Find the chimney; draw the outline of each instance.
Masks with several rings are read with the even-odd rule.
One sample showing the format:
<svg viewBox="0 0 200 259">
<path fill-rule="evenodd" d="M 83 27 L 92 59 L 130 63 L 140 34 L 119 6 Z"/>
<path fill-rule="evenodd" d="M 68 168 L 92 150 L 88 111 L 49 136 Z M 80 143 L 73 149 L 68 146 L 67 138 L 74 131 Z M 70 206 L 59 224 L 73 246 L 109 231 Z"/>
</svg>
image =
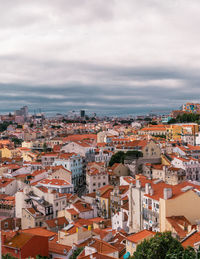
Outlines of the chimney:
<svg viewBox="0 0 200 259">
<path fill-rule="evenodd" d="M 151 187 L 151 184 L 150 183 L 146 183 L 145 186 L 145 194 L 149 194 L 149 191 Z"/>
<path fill-rule="evenodd" d="M 164 188 L 163 193 L 165 201 L 166 200 L 171 198 L 173 194 L 172 191 L 172 189 L 170 188 Z"/>
<path fill-rule="evenodd" d="M 136 180 L 136 188 L 141 188 L 141 181 L 140 180 Z"/>
<path fill-rule="evenodd" d="M 153 188 L 151 188 L 149 189 L 149 193 L 151 196 L 155 193 L 154 192 Z"/>
</svg>

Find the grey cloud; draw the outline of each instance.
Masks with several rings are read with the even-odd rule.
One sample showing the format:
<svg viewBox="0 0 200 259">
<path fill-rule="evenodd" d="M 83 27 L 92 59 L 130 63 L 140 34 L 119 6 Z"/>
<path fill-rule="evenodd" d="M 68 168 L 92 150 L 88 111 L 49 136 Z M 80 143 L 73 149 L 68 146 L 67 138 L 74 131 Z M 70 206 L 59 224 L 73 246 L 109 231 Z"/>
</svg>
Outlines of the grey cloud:
<svg viewBox="0 0 200 259">
<path fill-rule="evenodd" d="M 176 108 L 186 101 L 197 101 L 200 93 L 199 86 L 200 77 L 199 72 L 200 66 L 199 61 L 200 53 L 198 44 L 200 37 L 198 32 L 200 4 L 198 0 L 194 0 L 189 5 L 187 0 L 170 0 L 166 1 L 152 0 L 121 1 L 113 0 L 80 0 L 34 1 L 16 0 L 14 5 L 12 0 L 0 1 L 1 19 L 0 17 L 0 111 L 14 109 L 26 103 L 33 109 L 40 107 L 47 111 L 64 111 L 75 108 L 84 108 L 90 111 L 121 113 L 141 112 L 153 110 Z"/>
</svg>

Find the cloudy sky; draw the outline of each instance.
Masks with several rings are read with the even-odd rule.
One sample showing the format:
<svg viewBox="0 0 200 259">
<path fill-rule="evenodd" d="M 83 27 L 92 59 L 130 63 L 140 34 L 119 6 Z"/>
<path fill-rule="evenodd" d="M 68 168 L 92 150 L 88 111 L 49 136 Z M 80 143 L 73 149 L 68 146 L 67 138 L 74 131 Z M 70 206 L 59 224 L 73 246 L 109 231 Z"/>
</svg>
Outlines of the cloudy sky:
<svg viewBox="0 0 200 259">
<path fill-rule="evenodd" d="M 39 108 L 47 112 L 66 112 L 72 110 L 85 109 L 89 112 L 96 112 L 100 114 L 126 114 L 169 110 L 178 107 L 187 101 L 200 102 L 200 44 L 200 0 L 57 0 L 36 0 L 32 1 L 22 0 L 0 0 L 0 112 L 11 111 L 24 105 L 28 105 L 31 110 Z"/>
</svg>

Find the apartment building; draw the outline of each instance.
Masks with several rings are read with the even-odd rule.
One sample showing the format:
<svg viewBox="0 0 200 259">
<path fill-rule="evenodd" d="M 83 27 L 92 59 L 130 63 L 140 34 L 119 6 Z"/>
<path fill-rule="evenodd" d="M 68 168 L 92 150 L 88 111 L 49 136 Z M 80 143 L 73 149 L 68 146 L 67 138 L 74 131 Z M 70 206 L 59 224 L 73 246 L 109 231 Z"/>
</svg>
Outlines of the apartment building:
<svg viewBox="0 0 200 259">
<path fill-rule="evenodd" d="M 182 168 L 185 172 L 186 174 L 186 178 L 187 180 L 200 181 L 200 165 L 199 160 L 192 157 L 186 157 L 174 156 L 173 154 L 171 164 L 176 167 L 178 168 Z"/>
<path fill-rule="evenodd" d="M 72 172 L 72 183 L 74 186 L 74 188 L 76 188 L 83 183 L 83 169 L 82 158 L 79 154 L 73 153 L 60 153 L 58 157 L 55 160 L 53 164 L 53 166 L 62 166 L 66 169 Z"/>
<path fill-rule="evenodd" d="M 23 209 L 22 210 L 22 214 L 21 223 L 22 229 L 34 228 L 39 226 L 40 227 L 42 226 L 44 221 L 45 221 L 45 215 L 44 215 L 40 212 L 33 208 L 25 208 Z"/>
<path fill-rule="evenodd" d="M 65 180 L 61 179 L 51 179 L 47 178 L 45 179 L 44 179 L 37 183 L 36 186 L 42 186 L 47 188 L 48 190 L 57 192 L 58 193 L 73 193 L 73 184 L 71 184 Z"/>
<path fill-rule="evenodd" d="M 167 219 L 169 217 L 176 216 L 180 216 L 184 215 L 188 221 L 192 224 L 197 224 L 197 222 L 200 218 L 200 186 L 191 183 L 186 181 L 176 185 L 170 185 L 165 183 L 160 180 L 149 180 L 144 177 L 138 177 L 138 179 L 132 181 L 130 185 L 129 192 L 129 217 L 128 224 L 130 233 L 139 231 L 143 229 L 146 229 L 154 231 L 160 231 L 162 232 L 168 230 L 169 225 Z M 196 208 L 195 210 L 192 208 Z"/>
<path fill-rule="evenodd" d="M 108 173 L 106 170 L 106 168 L 102 165 L 95 163 L 91 163 L 94 165 L 90 165 L 87 169 L 86 174 L 86 179 L 87 191 L 90 193 L 98 191 L 96 190 L 108 184 L 109 180 L 108 177 Z"/>
<path fill-rule="evenodd" d="M 57 153 L 46 153 L 41 155 L 41 160 L 42 166 L 51 166 L 55 163 L 54 162 L 58 155 Z"/>
</svg>

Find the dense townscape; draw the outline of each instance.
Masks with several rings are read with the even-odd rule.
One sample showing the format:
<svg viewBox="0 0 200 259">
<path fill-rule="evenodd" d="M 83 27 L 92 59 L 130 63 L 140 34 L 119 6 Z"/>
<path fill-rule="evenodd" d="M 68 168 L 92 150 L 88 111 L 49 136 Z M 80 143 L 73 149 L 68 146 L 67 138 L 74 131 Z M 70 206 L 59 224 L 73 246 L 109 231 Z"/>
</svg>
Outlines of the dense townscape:
<svg viewBox="0 0 200 259">
<path fill-rule="evenodd" d="M 73 258 L 83 259 L 140 258 L 199 258 L 200 232 L 200 104 L 192 103 L 187 103 L 178 110 L 173 111 L 167 115 L 149 115 L 123 118 L 99 117 L 95 114 L 88 116 L 83 109 L 78 113 L 72 112 L 67 115 L 58 114 L 52 117 L 47 117 L 41 113 L 30 114 L 26 106 L 12 113 L 0 116 L 0 202 L 1 250 L 2 258 Z M 166 242 L 165 249 L 157 250 L 160 244 Z"/>
</svg>

